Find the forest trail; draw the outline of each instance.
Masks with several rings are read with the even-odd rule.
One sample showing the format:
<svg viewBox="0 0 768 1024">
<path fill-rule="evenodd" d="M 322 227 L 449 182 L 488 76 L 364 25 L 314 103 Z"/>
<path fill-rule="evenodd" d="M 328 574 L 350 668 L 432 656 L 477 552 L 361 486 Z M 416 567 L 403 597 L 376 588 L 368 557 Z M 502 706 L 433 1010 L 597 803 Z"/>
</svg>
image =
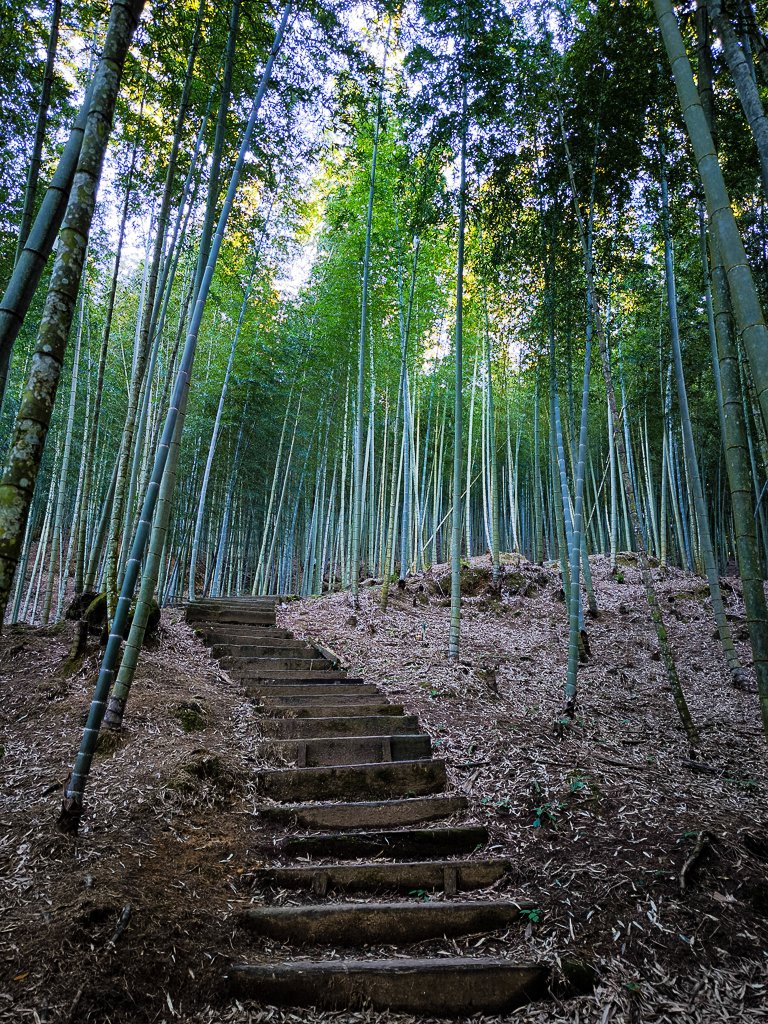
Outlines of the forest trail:
<svg viewBox="0 0 768 1024">
<path fill-rule="evenodd" d="M 479 939 L 522 922 L 535 906 L 532 902 L 494 899 L 488 890 L 509 871 L 510 861 L 481 854 L 490 839 L 487 827 L 461 823 L 468 799 L 448 790 L 445 761 L 433 758 L 430 737 L 419 730 L 418 721 L 361 678 L 350 678 L 316 647 L 276 628 L 275 599 L 198 601 L 188 607 L 186 615 L 230 675 L 241 683 L 263 713 L 262 732 L 271 739 L 264 753 L 285 766 L 260 772 L 256 788 L 269 801 L 259 812 L 282 833 L 274 862 L 250 872 L 254 906 L 241 912 L 238 923 L 257 941 L 276 940 L 305 954 L 308 948 L 326 957 L 231 966 L 226 977 L 231 994 L 274 1005 L 352 1009 L 365 1003 L 376 1009 L 451 1016 L 504 1012 L 547 994 L 548 968 L 535 962 L 522 964 L 498 957 L 411 958 L 398 951 L 386 960 L 327 958 L 338 946 L 363 948 L 372 944 L 405 944 L 444 937 L 476 935 Z M 277 891 L 289 889 L 307 894 L 311 902 L 290 906 L 270 905 Z M 385 902 L 361 902 L 360 893 L 387 894 Z"/>
</svg>

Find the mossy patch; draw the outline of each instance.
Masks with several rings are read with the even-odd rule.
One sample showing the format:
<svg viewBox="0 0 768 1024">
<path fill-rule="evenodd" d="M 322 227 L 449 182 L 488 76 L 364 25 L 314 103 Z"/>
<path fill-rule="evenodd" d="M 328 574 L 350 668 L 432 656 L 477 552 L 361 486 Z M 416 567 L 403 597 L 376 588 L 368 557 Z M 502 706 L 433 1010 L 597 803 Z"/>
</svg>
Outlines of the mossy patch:
<svg viewBox="0 0 768 1024">
<path fill-rule="evenodd" d="M 461 568 L 460 579 L 461 595 L 467 597 L 478 596 L 485 593 L 492 584 L 492 577 L 490 569 L 473 567 L 463 564 Z"/>
<path fill-rule="evenodd" d="M 185 733 L 191 733 L 205 729 L 207 725 L 207 713 L 205 708 L 197 702 L 192 701 L 179 704 L 173 709 L 173 717 L 181 724 L 182 728 Z"/>
<path fill-rule="evenodd" d="M 101 596 L 97 592 L 89 591 L 75 595 L 65 611 L 65 618 L 71 620 L 77 620 L 83 618 L 85 613 L 94 600 Z"/>
<path fill-rule="evenodd" d="M 84 611 L 82 615 L 83 620 L 88 623 L 89 628 L 94 629 L 98 629 L 106 623 L 107 613 L 107 599 L 105 593 L 100 593 L 95 595 Z"/>
<path fill-rule="evenodd" d="M 57 669 L 57 675 L 63 678 L 69 678 L 76 674 L 81 668 L 84 662 L 84 655 L 77 656 L 67 655 L 60 664 Z"/>
<path fill-rule="evenodd" d="M 99 593 L 91 596 L 93 597 L 81 613 L 81 620 L 87 623 L 89 631 L 97 633 L 105 629 L 107 622 L 107 615 L 108 611 L 106 593 Z M 145 638 L 153 636 L 157 631 L 161 617 L 161 610 L 156 600 L 152 599 L 145 631 Z M 134 599 L 131 605 L 129 613 L 129 625 L 132 624 L 138 600 Z"/>
<path fill-rule="evenodd" d="M 478 602 L 477 610 L 490 613 L 495 616 L 505 616 L 509 609 L 509 606 L 503 603 L 499 596 L 488 596 Z"/>
<path fill-rule="evenodd" d="M 225 803 L 239 787 L 239 778 L 232 766 L 221 756 L 204 748 L 198 748 L 183 761 L 165 788 L 193 801 L 203 800 L 218 804 Z"/>
<path fill-rule="evenodd" d="M 219 756 L 204 750 L 196 752 L 192 760 L 182 765 L 182 770 L 192 777 L 201 781 L 220 781 L 225 773 L 224 763 Z"/>
<path fill-rule="evenodd" d="M 40 627 L 38 631 L 38 635 L 44 637 L 58 637 L 64 635 L 68 629 L 68 625 L 64 619 L 46 626 Z"/>
<path fill-rule="evenodd" d="M 504 573 L 500 581 L 501 590 L 509 596 L 533 597 L 538 591 L 547 587 L 550 581 L 550 577 L 546 570 L 533 566 L 527 573 L 516 571 Z"/>
<path fill-rule="evenodd" d="M 97 756 L 109 756 L 116 752 L 123 744 L 126 739 L 126 733 L 122 730 L 117 730 L 105 728 L 100 731 L 96 744 L 96 752 Z"/>
<path fill-rule="evenodd" d="M 627 551 L 618 551 L 616 557 L 616 563 L 625 567 L 636 566 L 638 562 L 638 557 L 635 552 Z M 647 559 L 651 568 L 658 568 L 660 563 L 657 557 L 648 554 Z"/>
</svg>

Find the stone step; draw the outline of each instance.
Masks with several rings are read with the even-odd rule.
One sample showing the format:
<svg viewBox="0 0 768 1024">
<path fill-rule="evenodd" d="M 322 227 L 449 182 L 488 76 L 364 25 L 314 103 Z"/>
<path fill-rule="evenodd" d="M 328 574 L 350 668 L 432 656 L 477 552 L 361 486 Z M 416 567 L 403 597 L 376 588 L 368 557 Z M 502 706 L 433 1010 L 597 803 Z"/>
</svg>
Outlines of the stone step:
<svg viewBox="0 0 768 1024">
<path fill-rule="evenodd" d="M 402 859 L 412 857 L 435 857 L 456 856 L 472 853 L 488 843 L 488 830 L 483 826 L 457 826 L 453 827 L 436 827 L 420 829 L 384 830 L 366 832 L 336 833 L 289 837 L 280 844 L 282 851 L 290 856 L 301 857 L 340 857 L 344 858 L 385 857 L 392 859 Z"/>
<path fill-rule="evenodd" d="M 424 795 L 445 791 L 447 781 L 444 762 L 440 760 L 416 760 L 374 764 L 282 769 L 263 771 L 256 776 L 257 789 L 262 794 L 279 802 L 300 802 L 310 800 L 346 800 L 378 798 L 382 799 Z"/>
<path fill-rule="evenodd" d="M 304 829 L 344 829 L 367 828 L 375 826 L 402 826 L 443 819 L 465 810 L 468 804 L 466 797 L 452 794 L 384 801 L 370 801 L 324 804 L 313 803 L 262 807 L 260 811 L 261 817 L 283 827 L 296 827 Z"/>
<path fill-rule="evenodd" d="M 456 892 L 486 888 L 501 879 L 511 868 L 510 862 L 501 858 L 472 861 L 443 861 L 388 862 L 316 865 L 260 868 L 248 873 L 246 878 L 257 886 L 267 885 L 282 888 L 311 890 L 318 897 L 335 890 L 352 891 L 389 890 L 411 892 L 415 890 L 442 891 L 449 896 Z"/>
<path fill-rule="evenodd" d="M 291 682 L 276 684 L 258 682 L 245 684 L 245 689 L 248 696 L 255 697 L 303 696 L 326 696 L 330 698 L 362 695 L 364 696 L 381 695 L 375 685 L 362 683 L 362 680 L 346 679 L 342 682 L 318 683 Z"/>
<path fill-rule="evenodd" d="M 519 964 L 499 958 L 446 958 L 346 961 L 302 961 L 254 966 L 238 965 L 229 968 L 226 981 L 230 994 L 239 999 L 253 999 L 264 1005 L 310 1007 L 345 1010 L 369 1006 L 376 1010 L 399 1012 L 430 1018 L 449 1016 L 465 1018 L 475 1014 L 500 1015 L 547 995 L 548 968 L 540 964 Z"/>
<path fill-rule="evenodd" d="M 414 716 L 375 715 L 354 717 L 285 719 L 267 718 L 261 719 L 260 726 L 265 736 L 282 739 L 353 735 L 358 736 L 367 736 L 415 733 L 418 728 L 418 719 Z"/>
<path fill-rule="evenodd" d="M 394 705 L 384 702 L 341 704 L 336 702 L 325 704 L 314 703 L 306 704 L 294 702 L 284 703 L 283 698 L 274 697 L 269 703 L 263 702 L 264 711 L 272 715 L 280 715 L 290 720 L 329 718 L 336 719 L 347 716 L 351 721 L 358 717 L 362 719 L 374 716 L 402 716 L 404 711 L 402 705 Z M 328 697 L 329 702 L 333 697 Z"/>
<path fill-rule="evenodd" d="M 435 938 L 493 932 L 506 929 L 519 919 L 520 909 L 530 909 L 534 904 L 497 900 L 471 902 L 449 901 L 422 901 L 378 903 L 336 903 L 302 906 L 274 906 L 250 908 L 237 915 L 241 926 L 259 936 L 296 945 L 328 944 L 355 947 L 371 943 L 402 944 Z"/>
<path fill-rule="evenodd" d="M 264 744 L 264 753 L 273 753 L 302 767 L 311 767 L 329 765 L 357 765 L 398 761 L 412 761 L 431 757 L 431 742 L 429 736 L 422 734 L 408 735 L 329 737 L 276 741 Z"/>
</svg>

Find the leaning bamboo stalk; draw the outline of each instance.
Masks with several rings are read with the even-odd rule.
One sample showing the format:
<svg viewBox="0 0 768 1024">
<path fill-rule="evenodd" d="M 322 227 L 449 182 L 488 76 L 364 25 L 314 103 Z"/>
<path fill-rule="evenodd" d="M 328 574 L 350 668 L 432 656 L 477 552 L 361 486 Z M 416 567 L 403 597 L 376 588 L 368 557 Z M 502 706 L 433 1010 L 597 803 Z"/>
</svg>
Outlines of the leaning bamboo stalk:
<svg viewBox="0 0 768 1024">
<path fill-rule="evenodd" d="M 102 56 L 95 77 L 93 92 L 72 190 L 59 237 L 59 245 L 51 276 L 31 364 L 27 386 L 17 417 L 4 471 L 0 480 L 0 622 L 4 618 L 25 529 L 64 360 L 68 336 L 73 317 L 95 207 L 96 193 L 100 179 L 124 62 L 145 0 L 114 0 Z"/>
<path fill-rule="evenodd" d="M 755 383 L 758 400 L 764 422 L 768 422 L 768 333 L 757 287 L 736 221 L 705 112 L 703 108 L 671 0 L 652 0 L 670 64 L 681 108 L 705 195 L 711 232 L 716 241 L 721 262 L 726 274 L 736 329 L 747 354 Z"/>
<path fill-rule="evenodd" d="M 17 259 L 0 304 L 0 405 L 4 399 L 13 347 L 26 315 L 55 242 L 69 203 L 74 178 L 77 171 L 97 81 L 102 81 L 97 72 L 91 81 L 68 139 L 40 206 L 24 246 Z"/>
<path fill-rule="evenodd" d="M 156 454 L 152 477 L 143 501 L 141 518 L 131 548 L 121 590 L 94 692 L 84 733 L 71 777 L 66 787 L 59 826 L 67 831 L 77 831 L 83 811 L 83 796 L 106 706 L 107 697 L 114 677 L 142 560 L 146 549 L 159 492 L 178 418 L 186 400 L 199 332 L 219 253 L 261 104 L 269 82 L 274 62 L 281 45 L 291 11 L 291 2 L 284 9 L 258 89 L 254 98 L 238 156 L 233 169 L 194 309 L 161 441 Z"/>
<path fill-rule="evenodd" d="M 744 673 L 734 646 L 721 591 L 701 479 L 696 456 L 682 360 L 682 353 L 677 308 L 677 296 L 673 253 L 669 219 L 669 201 L 664 149 L 663 144 L 660 148 L 662 200 L 662 226 L 663 230 L 665 269 L 673 362 L 677 385 L 678 401 L 689 482 L 691 486 L 702 559 L 709 586 L 712 608 L 725 658 L 732 681 L 735 685 L 742 686 L 744 682 Z"/>
</svg>

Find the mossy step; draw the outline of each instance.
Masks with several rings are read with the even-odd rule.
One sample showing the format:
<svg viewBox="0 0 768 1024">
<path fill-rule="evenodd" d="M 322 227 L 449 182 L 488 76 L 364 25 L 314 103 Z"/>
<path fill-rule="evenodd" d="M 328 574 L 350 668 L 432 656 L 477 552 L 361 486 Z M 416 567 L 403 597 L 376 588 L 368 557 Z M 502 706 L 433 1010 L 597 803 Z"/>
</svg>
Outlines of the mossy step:
<svg viewBox="0 0 768 1024">
<path fill-rule="evenodd" d="M 373 716 L 402 716 L 404 711 L 402 705 L 395 705 L 384 702 L 347 703 L 343 704 L 338 703 L 338 697 L 333 703 L 323 704 L 318 702 L 302 703 L 295 701 L 285 703 L 283 697 L 276 697 L 267 702 L 263 702 L 263 710 L 271 715 L 279 715 L 291 720 L 347 717 L 351 721 L 355 718 L 367 718 Z M 326 700 L 334 701 L 332 694 Z"/>
<path fill-rule="evenodd" d="M 227 986 L 233 997 L 253 999 L 264 1005 L 307 1007 L 316 1006 L 327 1009 L 348 1010 L 369 1006 L 373 1009 L 431 1017 L 451 1016 L 465 1018 L 475 1014 L 500 1015 L 547 995 L 548 968 L 540 963 L 520 964 L 498 958 L 445 958 L 435 959 L 398 958 L 393 960 L 331 961 L 305 961 L 260 965 L 237 965 L 230 968 L 226 977 Z"/>
<path fill-rule="evenodd" d="M 488 841 L 488 830 L 482 826 L 457 826 L 451 827 L 412 828 L 348 833 L 330 833 L 286 838 L 280 845 L 283 852 L 295 857 L 339 857 L 343 858 L 370 857 L 386 857 L 392 859 L 401 859 L 415 856 L 432 857 L 458 856 L 471 853 L 485 846 Z"/>
<path fill-rule="evenodd" d="M 477 933 L 483 934 L 509 928 L 519 917 L 521 909 L 530 909 L 534 904 L 502 900 L 468 902 L 450 901 L 441 902 L 335 903 L 316 905 L 248 908 L 237 917 L 241 926 L 260 936 L 296 945 L 328 944 L 349 947 L 372 943 L 401 944 L 445 936 L 452 937 Z"/>
<path fill-rule="evenodd" d="M 279 802 L 300 802 L 310 800 L 345 800 L 417 796 L 444 791 L 447 781 L 444 761 L 427 759 L 374 764 L 282 769 L 260 772 L 256 777 L 257 788 L 260 793 Z"/>
<path fill-rule="evenodd" d="M 273 753 L 302 767 L 330 765 L 352 765 L 396 761 L 410 761 L 431 757 L 431 742 L 429 736 L 422 734 L 410 735 L 326 737 L 303 739 L 280 740 L 264 744 L 264 752 Z"/>
<path fill-rule="evenodd" d="M 263 735 L 281 739 L 298 739 L 329 736 L 368 736 L 394 734 L 413 734 L 418 728 L 418 720 L 416 716 L 374 715 L 369 716 L 306 718 L 293 719 L 289 718 L 265 718 L 260 723 Z"/>
<path fill-rule="evenodd" d="M 282 888 L 310 890 L 321 897 L 330 891 L 370 891 L 383 890 L 412 892 L 417 889 L 426 892 L 441 891 L 451 895 L 458 891 L 467 891 L 486 888 L 499 880 L 510 870 L 511 864 L 507 859 L 484 859 L 468 861 L 442 860 L 429 861 L 360 863 L 258 868 L 248 873 L 246 878 L 257 886 L 267 885 Z"/>
<path fill-rule="evenodd" d="M 308 803 L 283 806 L 263 807 L 260 811 L 261 817 L 284 827 L 296 827 L 304 829 L 344 829 L 367 828 L 374 826 L 404 826 L 447 818 L 466 809 L 468 802 L 465 796 L 451 794 L 433 796 L 380 801 L 363 801 L 348 803 Z"/>
</svg>

